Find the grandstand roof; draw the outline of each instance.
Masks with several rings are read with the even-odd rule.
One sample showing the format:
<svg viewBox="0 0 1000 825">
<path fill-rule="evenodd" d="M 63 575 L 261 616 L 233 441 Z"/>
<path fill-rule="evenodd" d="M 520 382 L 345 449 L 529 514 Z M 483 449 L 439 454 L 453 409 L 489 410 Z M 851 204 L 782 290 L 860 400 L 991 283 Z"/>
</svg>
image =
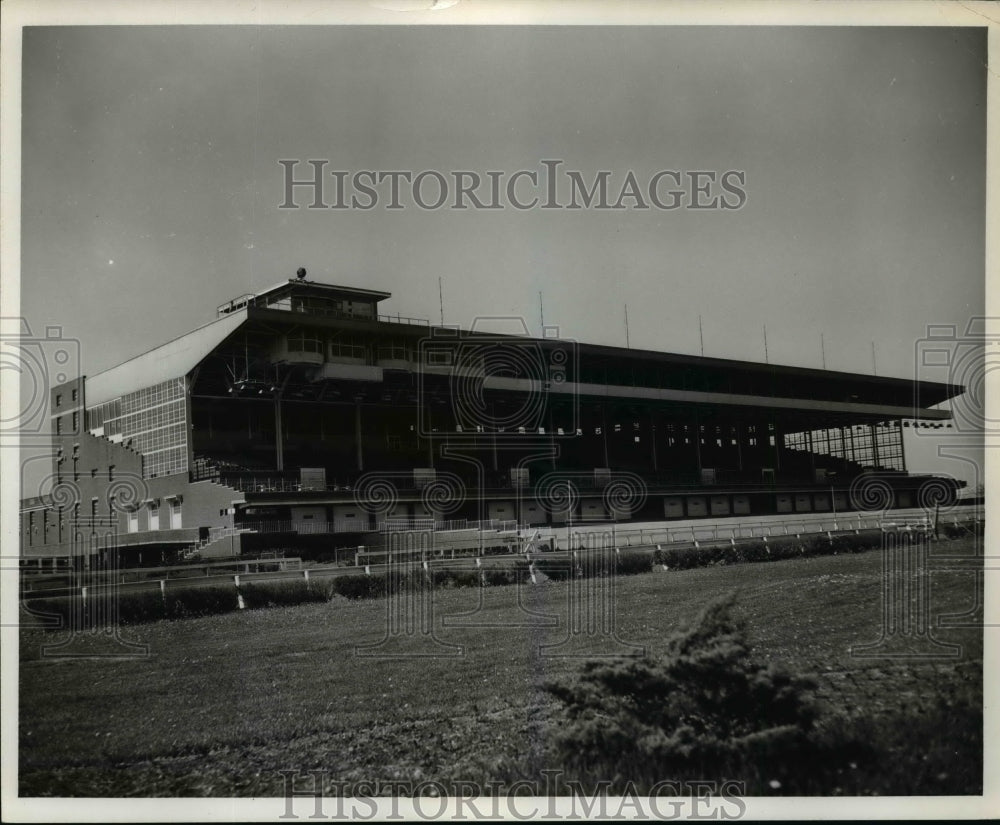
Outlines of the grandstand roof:
<svg viewBox="0 0 1000 825">
<path fill-rule="evenodd" d="M 925 408 L 939 404 L 965 391 L 961 385 L 675 353 L 580 343 L 579 352 L 592 364 L 602 364 L 614 371 L 646 366 L 654 368 L 672 367 L 702 375 L 712 385 L 702 389 L 760 396 L 825 400 L 842 404 L 876 404 Z M 360 330 L 382 331 L 391 326 L 393 334 L 417 339 L 433 333 L 435 326 L 395 324 L 385 320 L 315 316 L 273 308 L 272 301 L 292 292 L 308 295 L 352 296 L 379 301 L 390 296 L 388 292 L 291 279 L 222 305 L 217 319 L 87 379 L 86 402 L 91 407 L 126 393 L 186 375 L 245 323 L 282 321 L 330 327 L 346 324 Z M 562 339 L 517 337 L 549 348 L 566 344 Z M 476 331 L 458 330 L 459 338 L 506 337 Z"/>
</svg>

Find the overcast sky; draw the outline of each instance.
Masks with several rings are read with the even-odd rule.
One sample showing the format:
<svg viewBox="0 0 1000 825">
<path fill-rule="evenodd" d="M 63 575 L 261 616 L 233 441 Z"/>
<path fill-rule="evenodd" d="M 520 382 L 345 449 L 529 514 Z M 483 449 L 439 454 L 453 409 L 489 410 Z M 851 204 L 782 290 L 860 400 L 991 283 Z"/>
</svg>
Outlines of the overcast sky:
<svg viewBox="0 0 1000 825">
<path fill-rule="evenodd" d="M 984 311 L 986 39 L 982 29 L 897 28 L 449 27 L 55 27 L 25 29 L 23 60 L 22 313 L 36 331 L 55 323 L 81 342 L 84 374 L 95 373 L 214 318 L 216 304 L 291 276 L 303 265 L 312 279 L 390 290 L 387 311 L 439 320 L 438 278 L 442 278 L 445 321 L 468 325 L 476 314 L 523 316 L 537 334 L 541 290 L 546 321 L 578 340 L 624 346 L 627 303 L 631 346 L 698 354 L 698 316 L 702 316 L 705 355 L 763 360 L 765 324 L 770 362 L 820 367 L 822 332 L 828 369 L 871 373 L 874 341 L 879 375 L 914 376 L 914 348 L 930 324 L 965 324 Z M 659 170 L 744 170 L 746 204 L 741 210 L 385 210 L 279 210 L 284 184 L 278 159 L 324 159 L 340 170 L 542 171 L 541 160 L 559 159 L 589 180 L 608 169 L 615 193 L 630 169 L 644 182 Z"/>
</svg>

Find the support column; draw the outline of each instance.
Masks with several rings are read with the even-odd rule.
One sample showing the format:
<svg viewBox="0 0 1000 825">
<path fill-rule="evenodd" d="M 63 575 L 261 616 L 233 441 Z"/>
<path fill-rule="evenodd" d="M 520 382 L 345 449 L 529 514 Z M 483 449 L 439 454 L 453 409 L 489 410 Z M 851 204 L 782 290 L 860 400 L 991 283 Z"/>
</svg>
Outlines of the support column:
<svg viewBox="0 0 1000 825">
<path fill-rule="evenodd" d="M 357 467 L 358 471 L 364 471 L 363 456 L 362 434 L 361 423 L 361 403 L 355 402 L 355 437 L 356 449 Z"/>
<path fill-rule="evenodd" d="M 555 438 L 552 414 L 551 402 L 548 406 L 548 418 L 547 423 L 550 449 L 552 454 L 552 458 L 551 465 L 553 470 L 557 469 L 557 451 L 555 443 Z"/>
<path fill-rule="evenodd" d="M 281 404 L 280 395 L 274 399 L 275 423 L 276 466 L 277 471 L 283 471 L 283 430 Z"/>
<path fill-rule="evenodd" d="M 701 447 L 701 429 L 700 418 L 696 413 L 694 417 L 694 439 L 696 454 L 696 459 L 699 484 L 701 479 L 702 464 Z"/>
<path fill-rule="evenodd" d="M 895 422 L 898 426 L 896 428 L 899 439 L 900 451 L 900 465 L 899 469 L 904 472 L 906 472 L 905 440 L 902 425 L 902 421 L 899 420 Z"/>
<path fill-rule="evenodd" d="M 652 460 L 654 473 L 658 471 L 657 440 L 655 410 L 651 410 L 650 413 L 651 431 L 652 445 Z"/>
<path fill-rule="evenodd" d="M 426 409 L 426 437 L 428 453 L 428 465 L 432 470 L 434 467 L 434 445 L 432 421 L 432 404 L 428 402 Z"/>
<path fill-rule="evenodd" d="M 601 403 L 601 413 L 602 427 L 601 427 L 603 447 L 604 467 L 610 467 L 607 440 L 607 424 L 606 407 L 603 401 Z"/>
</svg>

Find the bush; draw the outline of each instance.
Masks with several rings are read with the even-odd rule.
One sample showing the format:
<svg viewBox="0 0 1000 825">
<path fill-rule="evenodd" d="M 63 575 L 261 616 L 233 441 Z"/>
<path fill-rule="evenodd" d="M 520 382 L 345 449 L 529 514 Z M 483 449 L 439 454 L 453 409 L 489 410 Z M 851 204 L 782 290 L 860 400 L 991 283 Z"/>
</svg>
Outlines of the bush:
<svg viewBox="0 0 1000 825">
<path fill-rule="evenodd" d="M 502 586 L 514 584 L 523 579 L 527 574 L 526 564 L 522 570 L 514 567 L 498 569 L 484 569 L 482 572 L 482 581 L 487 586 Z"/>
<path fill-rule="evenodd" d="M 638 658 L 588 662 L 577 677 L 548 685 L 546 689 L 561 701 L 564 719 L 555 747 L 568 777 L 590 782 L 606 779 L 613 783 L 609 793 L 621 792 L 630 779 L 641 794 L 664 777 L 679 780 L 703 777 L 750 778 L 762 764 L 768 775 L 777 778 L 794 774 L 801 759 L 809 752 L 808 739 L 816 714 L 809 695 L 813 684 L 772 666 L 764 666 L 751 660 L 745 625 L 733 618 L 731 597 L 710 605 L 686 628 L 669 637 L 663 659 Z"/>
<path fill-rule="evenodd" d="M 636 574 L 647 573 L 652 570 L 653 558 L 651 554 L 640 552 L 622 552 L 618 554 L 617 565 L 617 573 L 620 575 L 632 575 Z"/>
<path fill-rule="evenodd" d="M 711 562 L 705 548 L 696 548 L 692 546 L 666 547 L 656 550 L 653 555 L 653 563 L 665 565 L 671 569 L 688 569 L 699 567 L 708 566 Z"/>
<path fill-rule="evenodd" d="M 34 617 L 47 629 L 57 630 L 66 628 L 70 626 L 70 616 L 73 609 L 73 602 L 76 601 L 77 610 L 82 609 L 81 600 L 68 597 L 56 597 L 54 598 L 34 598 L 24 602 L 25 610 Z"/>
<path fill-rule="evenodd" d="M 774 561 L 803 556 L 818 556 L 849 552 L 862 552 L 882 546 L 881 532 L 872 531 L 861 535 L 853 534 L 834 536 L 832 540 L 824 534 L 812 536 L 801 540 L 790 537 L 775 538 L 766 542 L 762 540 L 741 541 L 734 544 L 712 544 L 700 547 L 688 546 L 674 546 L 656 550 L 652 557 L 652 564 L 661 564 L 675 570 L 720 565 Z M 908 537 L 912 534 L 901 534 Z"/>
<path fill-rule="evenodd" d="M 535 571 L 543 574 L 548 578 L 555 581 L 564 581 L 577 575 L 575 562 L 571 559 L 562 559 L 558 560 L 544 559 L 535 559 L 533 563 Z"/>
<path fill-rule="evenodd" d="M 166 613 L 169 618 L 183 618 L 200 617 L 231 612 L 239 609 L 237 592 L 235 586 L 217 586 L 196 587 L 184 590 L 172 592 L 168 586 L 166 593 Z"/>
<path fill-rule="evenodd" d="M 952 523 L 941 523 L 939 527 L 939 533 L 949 539 L 956 539 L 971 536 L 984 536 L 985 523 L 982 520 L 978 522 Z"/>
<path fill-rule="evenodd" d="M 327 596 L 325 588 L 315 586 L 302 581 L 281 581 L 277 582 L 253 582 L 241 586 L 240 591 L 244 598 L 246 608 L 265 608 L 295 605 L 327 601 Z"/>
<path fill-rule="evenodd" d="M 433 571 L 433 581 L 435 586 L 440 587 L 478 587 L 482 585 L 482 580 L 479 570 L 455 570 L 441 569 Z"/>
<path fill-rule="evenodd" d="M 167 606 L 159 590 L 148 590 L 139 592 L 118 594 L 118 611 L 119 621 L 123 624 L 136 624 L 152 622 L 168 618 Z"/>
<path fill-rule="evenodd" d="M 350 574 L 333 579 L 335 594 L 351 599 L 375 598 L 386 594 L 387 590 L 386 583 L 386 578 L 385 574 L 367 575 Z"/>
</svg>

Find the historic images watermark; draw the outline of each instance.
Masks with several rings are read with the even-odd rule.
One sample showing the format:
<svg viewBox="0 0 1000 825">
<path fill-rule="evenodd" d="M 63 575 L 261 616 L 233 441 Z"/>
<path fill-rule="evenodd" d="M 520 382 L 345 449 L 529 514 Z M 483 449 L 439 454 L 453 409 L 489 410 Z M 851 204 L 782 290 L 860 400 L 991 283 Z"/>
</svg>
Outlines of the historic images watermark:
<svg viewBox="0 0 1000 825">
<path fill-rule="evenodd" d="M 139 474 L 117 471 L 113 481 L 101 486 L 100 495 L 88 495 L 98 491 L 81 480 L 79 472 L 64 469 L 60 453 L 40 456 L 40 460 L 55 460 L 56 472 L 38 483 L 38 495 L 30 499 L 21 516 L 21 528 L 25 541 L 43 540 L 36 555 L 21 559 L 20 572 L 21 603 L 32 624 L 52 630 L 52 642 L 41 645 L 41 657 L 80 658 L 146 658 L 150 649 L 127 638 L 122 632 L 121 608 L 124 541 L 121 532 L 122 521 L 149 500 L 149 488 Z M 60 556 L 39 555 L 53 546 L 60 547 Z M 25 460 L 22 472 L 34 462 Z"/>
<path fill-rule="evenodd" d="M 935 422 L 915 427 L 914 434 L 921 437 L 946 435 L 952 439 L 973 436 L 981 440 L 997 438 L 1000 434 L 996 418 L 987 416 L 986 391 L 989 372 L 1000 369 L 1000 335 L 990 332 L 998 327 L 1000 319 L 977 316 L 970 319 L 962 332 L 955 324 L 929 324 L 926 328 L 926 335 L 915 342 L 914 365 L 914 410 L 918 414 L 927 401 L 921 396 L 925 382 L 930 381 L 949 384 L 964 390 L 949 402 L 952 413 L 951 422 Z M 953 429 L 952 433 L 939 433 L 941 429 Z"/>
<path fill-rule="evenodd" d="M 0 417 L 0 446 L 22 448 L 30 446 L 51 447 L 50 420 L 48 413 L 48 396 L 54 387 L 80 378 L 80 341 L 64 336 L 62 326 L 46 326 L 43 334 L 35 334 L 26 318 L 0 318 L 0 370 L 7 373 L 8 379 L 19 386 L 18 403 L 7 408 Z M 62 423 L 68 433 L 81 431 L 82 423 L 78 416 Z"/>
<path fill-rule="evenodd" d="M 566 440 L 580 436 L 577 345 L 549 326 L 541 339 L 531 339 L 525 320 L 519 317 L 480 317 L 468 332 L 450 328 L 435 330 L 418 343 L 417 420 L 413 436 L 426 444 L 426 464 L 409 472 L 368 472 L 355 487 L 355 503 L 376 519 L 379 546 L 365 549 L 366 571 L 379 577 L 387 602 L 385 635 L 379 643 L 356 650 L 362 656 L 459 656 L 462 649 L 448 641 L 447 633 L 459 628 L 498 626 L 495 611 L 485 615 L 483 586 L 494 583 L 513 584 L 517 611 L 503 618 L 503 627 L 546 629 L 539 653 L 543 657 L 589 657 L 641 655 L 644 649 L 617 637 L 615 609 L 619 555 L 613 527 L 572 537 L 573 511 L 581 507 L 581 492 L 615 518 L 626 518 L 645 502 L 647 490 L 640 476 L 625 472 L 589 474 L 551 470 Z M 480 585 L 478 603 L 458 613 L 438 614 L 434 599 L 439 583 L 450 574 Z M 562 547 L 557 548 L 554 530 L 525 526 L 549 521 L 570 526 Z M 538 586 L 553 577 L 568 583 L 555 593 L 566 603 L 555 604 Z"/>
<path fill-rule="evenodd" d="M 906 518 L 891 510 L 898 504 L 889 478 L 872 472 L 861 475 L 851 486 L 851 504 L 858 509 L 881 511 L 882 518 L 882 586 L 880 596 L 880 629 L 878 639 L 851 647 L 853 657 L 899 660 L 957 659 L 963 653 L 961 646 L 943 641 L 934 634 L 939 628 L 984 627 L 983 583 L 991 557 L 984 556 L 982 498 L 985 488 L 981 452 L 997 445 L 998 430 L 986 410 L 987 375 L 998 366 L 1000 338 L 990 333 L 998 319 L 971 317 L 964 330 L 953 324 L 931 324 L 914 346 L 914 419 L 902 423 L 915 439 L 932 440 L 938 458 L 965 466 L 965 483 L 974 502 L 972 508 L 959 506 L 954 495 L 963 482 L 940 473 L 922 484 L 916 491 L 917 518 Z M 934 614 L 931 599 L 935 573 L 958 572 L 967 574 L 973 591 L 970 607 L 960 613 Z M 926 397 L 930 381 L 951 386 L 956 395 L 949 401 L 951 419 L 926 420 L 923 411 L 933 402 Z M 972 553 L 955 553 L 938 541 L 945 534 L 972 540 Z"/>
<path fill-rule="evenodd" d="M 620 795 L 609 796 L 610 781 L 599 781 L 589 785 L 573 780 L 562 780 L 562 771 L 554 769 L 542 770 L 540 778 L 511 781 L 379 781 L 337 782 L 326 769 L 286 769 L 278 771 L 283 783 L 284 808 L 278 819 L 296 820 L 303 816 L 311 820 L 396 820 L 451 821 L 554 818 L 577 820 L 597 818 L 604 819 L 674 820 L 689 819 L 737 820 L 747 813 L 744 782 L 732 780 L 703 779 L 682 781 L 662 780 L 641 794 L 631 782 Z"/>
<path fill-rule="evenodd" d="M 330 159 L 280 159 L 282 196 L 277 208 L 288 210 L 304 208 L 315 210 L 372 210 L 381 205 L 389 211 L 416 207 L 423 210 L 528 210 L 539 209 L 659 210 L 730 211 L 742 209 L 748 202 L 746 171 L 740 170 L 688 170 L 660 169 L 647 176 L 628 169 L 623 173 L 610 170 L 591 172 L 561 168 L 565 162 L 559 159 L 540 159 L 538 168 L 512 171 L 434 170 L 354 170 L 328 169 Z"/>
</svg>

